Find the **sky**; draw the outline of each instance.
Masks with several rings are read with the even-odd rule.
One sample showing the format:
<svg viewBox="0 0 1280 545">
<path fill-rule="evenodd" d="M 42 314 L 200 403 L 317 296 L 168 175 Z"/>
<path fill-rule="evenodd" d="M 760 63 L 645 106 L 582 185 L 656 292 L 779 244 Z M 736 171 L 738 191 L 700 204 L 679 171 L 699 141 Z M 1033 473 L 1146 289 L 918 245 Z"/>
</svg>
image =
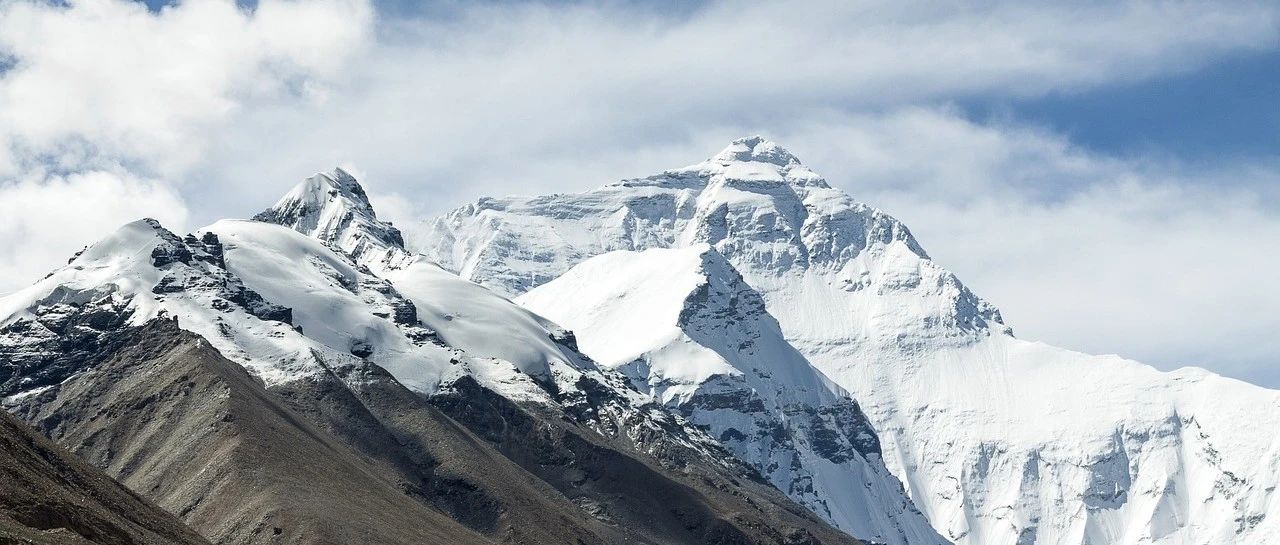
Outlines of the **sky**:
<svg viewBox="0 0 1280 545">
<path fill-rule="evenodd" d="M 835 185 L 905 221 L 935 259 L 1000 308 L 1017 336 L 1099 354 L 1117 353 L 1167 370 L 1190 364 L 1274 388 L 1280 383 L 1280 129 L 1280 6 L 1274 2 L 906 2 L 818 1 L 799 3 L 695 2 L 370 2 L 366 0 L 129 2 L 124 0 L 0 0 L 0 294 L 28 285 L 119 224 L 147 215 L 182 233 L 225 217 L 250 217 L 310 173 L 341 165 L 360 176 L 380 214 L 411 233 L 417 223 L 482 196 L 578 191 L 701 161 L 738 137 L 758 133 L 785 146 Z"/>
</svg>

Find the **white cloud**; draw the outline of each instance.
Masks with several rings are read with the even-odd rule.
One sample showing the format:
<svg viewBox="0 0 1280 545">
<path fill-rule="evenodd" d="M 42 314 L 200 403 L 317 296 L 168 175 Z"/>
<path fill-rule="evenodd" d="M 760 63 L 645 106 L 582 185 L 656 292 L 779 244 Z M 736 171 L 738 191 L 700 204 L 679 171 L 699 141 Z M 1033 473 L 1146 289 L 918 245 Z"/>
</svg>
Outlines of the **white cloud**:
<svg viewBox="0 0 1280 545">
<path fill-rule="evenodd" d="M 277 102 L 242 111 L 209 153 L 217 159 L 201 175 L 204 179 L 242 181 L 241 189 L 260 202 L 272 199 L 263 180 L 290 180 L 337 162 L 355 161 L 408 196 L 419 192 L 449 202 L 488 192 L 579 189 L 599 178 L 639 174 L 654 165 L 682 161 L 720 143 L 727 131 L 707 141 L 697 139 L 718 129 L 745 127 L 776 134 L 851 110 L 879 109 L 981 93 L 1003 96 L 1075 91 L 1195 68 L 1222 55 L 1274 45 L 1278 7 L 1245 2 L 1230 10 L 1198 4 L 1103 4 L 1068 7 L 991 3 L 971 7 L 901 6 L 895 4 L 831 2 L 784 6 L 717 4 L 675 19 L 645 11 L 593 6 L 492 6 L 471 8 L 437 22 L 410 21 L 384 24 L 377 43 L 334 82 L 324 103 Z"/>
<path fill-rule="evenodd" d="M 935 257 L 960 273 L 979 292 L 998 303 L 1020 336 L 1095 353 L 1116 353 L 1165 368 L 1193 365 L 1280 387 L 1280 372 L 1274 368 L 1280 356 L 1280 340 L 1271 333 L 1280 328 L 1280 292 L 1273 287 L 1280 257 L 1265 249 L 1280 247 L 1280 217 L 1247 194 L 1161 186 L 1144 179 L 1093 189 L 1050 206 L 1026 200 L 982 199 L 962 208 L 937 202 L 904 204 L 898 207 L 934 251 Z"/>
<path fill-rule="evenodd" d="M 351 0 L 324 0 L 313 2 L 265 1 L 252 13 L 237 9 L 233 2 L 197 0 L 151 13 L 140 3 L 111 0 L 79 0 L 64 5 L 40 2 L 0 2 L 0 53 L 14 62 L 0 77 L 0 255 L 0 293 L 37 279 L 78 249 L 128 221 L 151 215 L 175 229 L 183 229 L 188 213 L 178 191 L 154 177 L 182 179 L 207 159 L 206 147 L 232 117 L 252 105 L 271 101 L 316 102 L 315 90 L 338 75 L 342 66 L 366 44 L 373 13 L 367 3 Z"/>
<path fill-rule="evenodd" d="M 144 217 L 153 217 L 173 231 L 185 232 L 188 213 L 183 200 L 173 190 L 154 180 L 139 179 L 119 169 L 103 169 L 65 175 L 33 176 L 23 180 L 0 185 L 0 293 L 5 293 L 35 281 L 71 257 L 74 252 L 113 231 L 123 224 Z"/>
<path fill-rule="evenodd" d="M 260 187 L 261 176 L 292 177 L 342 161 L 356 161 L 398 183 L 422 187 L 429 174 L 464 175 L 480 162 L 497 171 L 487 182 L 515 179 L 542 163 L 685 146 L 708 127 L 754 125 L 775 131 L 823 118 L 829 112 L 888 107 L 976 94 L 1015 96 L 1074 91 L 1196 68 L 1225 54 L 1275 46 L 1279 7 L 1246 1 L 1230 6 L 1159 2 L 1036 4 L 1010 2 L 934 5 L 885 2 L 813 2 L 800 5 L 717 3 L 677 16 L 618 5 L 476 5 L 435 21 L 378 21 L 366 0 L 265 0 L 251 13 L 226 0 L 190 0 L 154 13 L 125 0 L 79 0 L 63 5 L 11 0 L 0 4 L 0 50 L 18 63 L 0 78 L 0 143 L 11 171 L 29 157 L 45 158 L 73 145 L 182 182 L 211 180 Z"/>
<path fill-rule="evenodd" d="M 78 0 L 66 5 L 14 1 L 0 4 L 0 49 L 17 62 L 0 80 L 0 142 L 10 154 L 8 164 L 0 164 L 0 174 L 31 166 L 25 155 L 43 161 L 48 155 L 60 153 L 70 142 L 104 156 L 135 161 L 160 172 L 176 173 L 198 161 L 212 130 L 247 101 L 286 97 L 305 102 L 309 84 L 336 75 L 355 45 L 363 42 L 371 15 L 366 3 L 344 0 L 305 2 L 266 1 L 252 14 L 237 8 L 233 2 L 197 0 L 151 13 L 140 3 L 111 0 Z"/>
</svg>

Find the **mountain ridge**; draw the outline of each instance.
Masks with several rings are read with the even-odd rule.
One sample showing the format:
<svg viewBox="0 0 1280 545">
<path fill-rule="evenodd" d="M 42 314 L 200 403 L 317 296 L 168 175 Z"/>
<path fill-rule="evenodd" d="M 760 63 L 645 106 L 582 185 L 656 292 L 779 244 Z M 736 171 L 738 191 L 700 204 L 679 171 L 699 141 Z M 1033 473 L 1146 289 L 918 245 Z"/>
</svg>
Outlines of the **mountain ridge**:
<svg viewBox="0 0 1280 545">
<path fill-rule="evenodd" d="M 756 459 L 748 465 L 772 475 L 771 483 L 797 491 L 790 497 L 810 507 L 829 521 L 841 519 L 862 537 L 900 544 L 910 541 L 920 543 L 942 543 L 943 539 L 934 533 L 902 494 L 901 487 L 878 460 L 869 461 L 850 444 L 854 435 L 871 435 L 870 443 L 875 444 L 874 436 L 854 402 L 847 400 L 848 394 L 811 369 L 808 363 L 801 361 L 798 365 L 812 395 L 827 395 L 821 402 L 799 404 L 787 409 L 810 415 L 812 421 L 802 426 L 806 430 L 792 439 L 785 430 L 788 421 L 781 406 L 774 406 L 770 415 L 758 414 L 752 418 L 761 419 L 760 430 L 773 430 L 784 435 L 779 451 L 785 451 L 790 461 L 768 460 L 770 448 L 752 454 Z M 316 229 L 316 221 L 290 211 L 307 208 L 296 203 L 312 201 L 295 196 L 316 194 L 313 180 L 308 180 L 293 190 L 274 207 L 258 216 L 282 224 L 326 242 L 333 247 L 357 256 L 368 247 L 362 241 L 372 239 L 390 226 L 379 221 L 360 196 L 364 191 L 344 190 L 321 191 L 332 203 L 310 206 L 319 210 L 348 210 L 348 219 L 339 223 L 341 229 Z M 446 294 L 439 289 L 415 294 L 415 277 L 438 274 L 435 264 L 426 264 L 400 247 L 392 245 L 375 253 L 381 258 L 371 266 L 377 269 L 420 308 L 427 308 Z M 806 470 L 804 475 L 792 475 L 788 465 L 801 464 L 801 455 L 811 458 L 810 466 L 829 463 L 811 449 L 794 450 L 784 445 L 796 440 L 805 441 L 824 433 L 832 445 L 844 443 L 847 453 L 838 455 L 840 469 Z M 794 179 L 803 181 L 804 186 L 825 187 L 825 183 L 813 177 L 794 157 L 778 146 L 755 153 L 763 158 L 781 163 Z M 771 391 L 764 399 L 775 400 L 787 389 L 756 380 L 752 386 L 728 386 L 739 395 L 753 397 L 755 388 Z M 830 490 L 821 480 L 850 479 L 858 486 L 876 490 L 867 496 Z M 482 335 L 465 344 L 470 352 L 489 353 L 496 342 L 492 335 Z M 701 255 L 718 261 L 725 274 L 736 276 L 736 272 L 713 251 Z M 460 282 L 432 281 L 437 288 L 448 286 L 453 290 L 467 290 Z M 740 430 L 709 427 L 713 437 Z M 753 413 L 754 404 L 744 401 L 745 405 L 736 408 L 743 413 Z M 448 337 L 445 328 L 432 323 L 443 339 Z M 289 301 L 294 298 L 276 295 L 272 300 Z M 693 423 L 706 428 L 709 422 L 693 419 Z M 682 359 L 673 365 L 688 367 L 690 362 Z M 879 456 L 878 448 L 872 448 L 866 455 Z M 472 305 L 491 298 L 471 298 Z M 741 455 L 752 449 L 729 449 Z M 703 402 L 723 393 L 697 398 Z M 844 416 L 847 422 L 837 422 L 836 413 Z M 505 321 L 518 324 L 518 318 L 508 317 Z M 550 372 L 545 370 L 535 374 L 545 377 Z M 420 317 L 426 321 L 432 313 L 425 313 Z M 769 147 L 759 139 L 757 147 Z M 348 206 L 340 201 L 357 200 Z M 359 187 L 352 178 L 346 183 Z M 828 490 L 814 493 L 814 487 Z M 888 515 L 880 514 L 881 504 Z M 541 327 L 559 327 L 552 324 L 545 324 Z M 639 388 L 643 382 L 632 382 Z M 693 413 L 683 411 L 685 418 Z M 837 505 L 833 497 L 841 497 Z M 722 436 L 719 442 L 729 441 Z M 333 179 L 322 175 L 323 180 Z"/>
</svg>

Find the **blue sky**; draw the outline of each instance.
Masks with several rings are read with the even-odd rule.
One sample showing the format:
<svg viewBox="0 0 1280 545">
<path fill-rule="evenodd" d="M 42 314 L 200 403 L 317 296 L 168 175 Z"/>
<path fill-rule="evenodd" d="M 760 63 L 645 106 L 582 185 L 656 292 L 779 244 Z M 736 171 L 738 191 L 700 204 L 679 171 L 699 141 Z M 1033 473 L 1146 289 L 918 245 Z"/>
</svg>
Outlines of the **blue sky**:
<svg viewBox="0 0 1280 545">
<path fill-rule="evenodd" d="M 1025 122 L 1042 124 L 1069 137 L 1074 142 L 1100 152 L 1122 155 L 1171 154 L 1188 161 L 1206 161 L 1276 159 L 1280 151 L 1280 51 L 1270 50 L 1224 58 L 1188 73 L 1177 73 L 1145 81 L 1072 93 L 1058 93 L 1018 100 L 989 99 L 979 98 L 963 101 L 967 110 L 977 117 L 1009 115 Z"/>
<path fill-rule="evenodd" d="M 760 133 L 781 143 L 834 184 L 906 221 L 933 257 L 1002 309 L 1018 335 L 1095 353 L 1117 353 L 1167 369 L 1191 364 L 1280 388 L 1280 289 L 1274 288 L 1280 233 L 1280 7 L 1273 2 L 963 2 L 940 5 L 908 2 L 700 3 L 368 2 L 364 0 L 260 1 L 252 6 L 223 0 L 145 6 L 125 0 L 0 1 L 0 216 L 0 294 L 26 285 L 114 226 L 147 214 L 178 230 L 192 230 L 219 218 L 251 216 L 309 173 L 341 165 L 361 175 L 380 213 L 412 233 L 420 221 L 486 194 L 571 192 L 697 162 L 741 135 Z"/>
</svg>

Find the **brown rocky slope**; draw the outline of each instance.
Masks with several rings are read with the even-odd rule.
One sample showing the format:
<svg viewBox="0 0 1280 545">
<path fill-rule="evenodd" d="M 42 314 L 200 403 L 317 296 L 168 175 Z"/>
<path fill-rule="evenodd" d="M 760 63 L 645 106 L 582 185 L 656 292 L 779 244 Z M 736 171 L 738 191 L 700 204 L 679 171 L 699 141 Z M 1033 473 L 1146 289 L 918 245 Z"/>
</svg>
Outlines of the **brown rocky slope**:
<svg viewBox="0 0 1280 545">
<path fill-rule="evenodd" d="M 177 518 L 152 504 L 110 478 L 100 470 L 87 464 L 4 411 L 0 411 L 0 543 L 43 545 L 93 543 L 117 545 L 188 544 L 208 544 L 206 540 L 189 528 Z"/>
<path fill-rule="evenodd" d="M 584 414 L 559 413 L 516 404 L 464 378 L 431 399 L 410 391 L 374 364 L 332 370 L 319 379 L 303 379 L 268 389 L 197 336 L 164 319 L 111 333 L 117 340 L 71 364 L 83 370 L 57 386 L 23 399 L 11 409 L 65 446 L 218 543 L 320 543 L 813 544 L 858 543 L 797 506 L 740 464 L 707 458 L 675 441 L 647 440 L 643 449 L 627 434 L 606 432 L 627 425 L 594 412 L 608 400 L 584 399 L 564 401 L 601 425 L 586 428 Z"/>
</svg>

